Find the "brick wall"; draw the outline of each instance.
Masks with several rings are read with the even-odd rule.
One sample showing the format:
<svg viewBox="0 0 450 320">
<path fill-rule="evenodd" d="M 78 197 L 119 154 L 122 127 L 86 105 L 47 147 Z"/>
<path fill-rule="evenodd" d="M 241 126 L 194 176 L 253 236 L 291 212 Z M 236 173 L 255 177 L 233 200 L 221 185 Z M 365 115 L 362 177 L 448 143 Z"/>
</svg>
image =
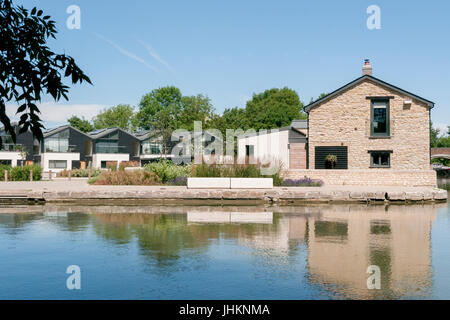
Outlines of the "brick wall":
<svg viewBox="0 0 450 320">
<path fill-rule="evenodd" d="M 437 154 L 441 155 L 443 154 L 450 155 L 450 148 L 432 148 L 431 151 L 431 155 L 439 155 Z"/>
<path fill-rule="evenodd" d="M 289 156 L 289 163 L 290 169 L 306 169 L 306 159 L 307 161 L 306 144 L 304 143 L 290 143 Z"/>
<path fill-rule="evenodd" d="M 310 168 L 314 168 L 314 150 L 316 146 L 348 146 L 348 169 L 368 169 L 370 165 L 370 157 L 369 150 L 393 150 L 391 157 L 391 170 L 418 169 L 426 170 L 430 168 L 429 125 L 429 109 L 424 103 L 368 80 L 366 80 L 344 91 L 332 99 L 324 102 L 309 111 L 309 158 Z M 369 96 L 394 96 L 390 101 L 390 138 L 374 139 L 370 137 L 370 113 L 371 101 L 365 98 Z M 404 106 L 404 100 L 412 100 L 412 105 Z M 382 172 L 387 173 L 389 169 Z"/>
<path fill-rule="evenodd" d="M 382 169 L 368 169 L 366 170 L 289 170 L 285 172 L 285 178 L 296 179 L 300 179 L 306 177 L 313 179 L 320 179 L 327 185 L 349 185 L 372 186 L 431 186 L 435 187 L 437 184 L 437 175 L 435 170 L 404 170 Z"/>
</svg>

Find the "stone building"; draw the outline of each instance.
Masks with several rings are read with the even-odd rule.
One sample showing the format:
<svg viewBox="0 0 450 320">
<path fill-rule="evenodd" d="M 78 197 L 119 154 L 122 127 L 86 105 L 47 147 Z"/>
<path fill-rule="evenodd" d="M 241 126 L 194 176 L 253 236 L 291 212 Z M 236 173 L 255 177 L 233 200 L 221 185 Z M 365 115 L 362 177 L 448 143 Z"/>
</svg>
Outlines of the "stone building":
<svg viewBox="0 0 450 320">
<path fill-rule="evenodd" d="M 244 137 L 240 137 L 239 156 L 250 155 L 252 150 L 257 157 L 281 157 L 288 177 L 293 179 L 307 177 L 323 180 L 326 184 L 339 185 L 347 184 L 354 185 L 383 185 L 432 186 L 436 185 L 436 172 L 430 167 L 430 111 L 435 106 L 433 102 L 374 77 L 369 60 L 366 60 L 362 70 L 362 76 L 304 107 L 308 117 L 304 131 L 304 146 L 285 138 L 278 143 L 270 142 L 275 148 L 267 149 L 269 139 L 264 139 L 268 134 L 259 135 L 260 139 Z M 263 150 L 264 155 L 255 150 Z"/>
</svg>

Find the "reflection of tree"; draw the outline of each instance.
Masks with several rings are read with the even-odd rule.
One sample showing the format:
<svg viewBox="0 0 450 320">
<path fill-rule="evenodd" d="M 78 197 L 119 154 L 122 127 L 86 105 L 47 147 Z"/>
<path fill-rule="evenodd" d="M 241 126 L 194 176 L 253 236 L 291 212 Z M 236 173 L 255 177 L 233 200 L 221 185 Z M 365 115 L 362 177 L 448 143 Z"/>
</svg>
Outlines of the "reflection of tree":
<svg viewBox="0 0 450 320">
<path fill-rule="evenodd" d="M 130 242 L 135 237 L 139 246 L 141 254 L 155 260 L 158 266 L 162 267 L 175 264 L 180 258 L 184 250 L 207 250 L 211 240 L 222 238 L 227 239 L 250 238 L 257 234 L 277 233 L 276 225 L 242 224 L 188 224 L 186 215 L 174 214 L 95 214 L 97 221 L 94 225 L 94 229 L 97 234 L 107 240 L 122 244 Z"/>
<path fill-rule="evenodd" d="M 23 227 L 28 224 L 41 218 L 43 214 L 22 214 L 16 213 L 18 214 L 0 214 L 0 225 L 8 229 L 14 234 L 16 234 L 22 231 L 23 231 Z"/>
</svg>

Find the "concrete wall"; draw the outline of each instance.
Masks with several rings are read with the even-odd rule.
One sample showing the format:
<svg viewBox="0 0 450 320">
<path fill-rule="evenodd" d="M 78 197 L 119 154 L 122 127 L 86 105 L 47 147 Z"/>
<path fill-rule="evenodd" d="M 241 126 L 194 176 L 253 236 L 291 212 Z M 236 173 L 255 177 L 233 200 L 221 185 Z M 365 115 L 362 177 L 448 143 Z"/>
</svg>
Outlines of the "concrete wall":
<svg viewBox="0 0 450 320">
<path fill-rule="evenodd" d="M 368 169 L 370 165 L 370 157 L 369 150 L 392 150 L 391 159 L 391 170 L 418 169 L 426 170 L 430 168 L 429 109 L 424 103 L 368 80 L 366 80 L 346 90 L 330 100 L 326 101 L 310 110 L 309 115 L 309 160 L 310 168 L 314 168 L 314 151 L 316 146 L 348 146 L 348 169 Z M 366 98 L 370 96 L 394 96 L 390 101 L 390 138 L 370 138 L 370 121 L 371 101 Z M 404 100 L 413 100 L 411 105 L 404 105 Z"/>
<path fill-rule="evenodd" d="M 23 154 L 19 152 L 12 152 L 4 151 L 0 151 L 0 160 L 10 160 L 13 167 L 17 166 L 17 162 L 20 160 L 25 160 L 25 158 L 23 158 Z"/>
<path fill-rule="evenodd" d="M 42 153 L 41 156 L 41 165 L 43 169 L 44 173 L 45 172 L 52 170 L 52 172 L 59 172 L 65 170 L 63 169 L 58 169 L 50 168 L 49 165 L 49 161 L 52 160 L 63 160 L 67 161 L 67 165 L 66 170 L 71 170 L 72 168 L 72 161 L 79 161 L 80 159 L 80 153 L 52 153 L 48 152 L 50 153 Z"/>
<path fill-rule="evenodd" d="M 428 170 L 403 170 L 381 169 L 367 169 L 365 170 L 290 170 L 285 173 L 285 178 L 294 179 L 300 179 L 306 177 L 313 179 L 319 179 L 323 181 L 325 185 L 338 185 L 383 186 L 437 186 L 437 176 L 436 171 L 430 169 Z"/>
<path fill-rule="evenodd" d="M 289 141 L 289 130 L 280 131 L 271 133 L 252 136 L 238 139 L 238 157 L 242 162 L 246 155 L 246 145 L 254 145 L 254 157 L 262 162 L 272 160 L 278 160 L 282 162 L 284 168 L 289 168 L 289 151 L 288 147 Z"/>
<path fill-rule="evenodd" d="M 114 162 L 118 162 L 118 164 L 123 161 L 130 161 L 130 154 L 108 154 L 98 153 L 93 155 L 92 166 L 94 168 L 101 168 L 101 162 L 103 161 Z"/>
</svg>

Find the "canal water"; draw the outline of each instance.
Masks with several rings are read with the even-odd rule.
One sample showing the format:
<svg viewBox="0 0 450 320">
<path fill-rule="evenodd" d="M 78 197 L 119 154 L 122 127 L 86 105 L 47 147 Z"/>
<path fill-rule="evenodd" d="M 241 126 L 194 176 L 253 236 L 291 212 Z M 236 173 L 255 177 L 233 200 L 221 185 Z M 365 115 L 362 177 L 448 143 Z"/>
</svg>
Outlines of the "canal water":
<svg viewBox="0 0 450 320">
<path fill-rule="evenodd" d="M 424 205 L 375 205 L 324 205 L 297 207 L 168 207 L 58 206 L 0 207 L 0 299 L 450 299 L 450 212 L 447 204 Z M 68 290 L 67 280 L 70 276 L 69 287 L 79 282 L 81 289 Z M 366 271 L 379 269 L 379 277 Z M 69 266 L 77 266 L 80 270 L 70 269 L 71 274 L 66 273 Z"/>
</svg>

